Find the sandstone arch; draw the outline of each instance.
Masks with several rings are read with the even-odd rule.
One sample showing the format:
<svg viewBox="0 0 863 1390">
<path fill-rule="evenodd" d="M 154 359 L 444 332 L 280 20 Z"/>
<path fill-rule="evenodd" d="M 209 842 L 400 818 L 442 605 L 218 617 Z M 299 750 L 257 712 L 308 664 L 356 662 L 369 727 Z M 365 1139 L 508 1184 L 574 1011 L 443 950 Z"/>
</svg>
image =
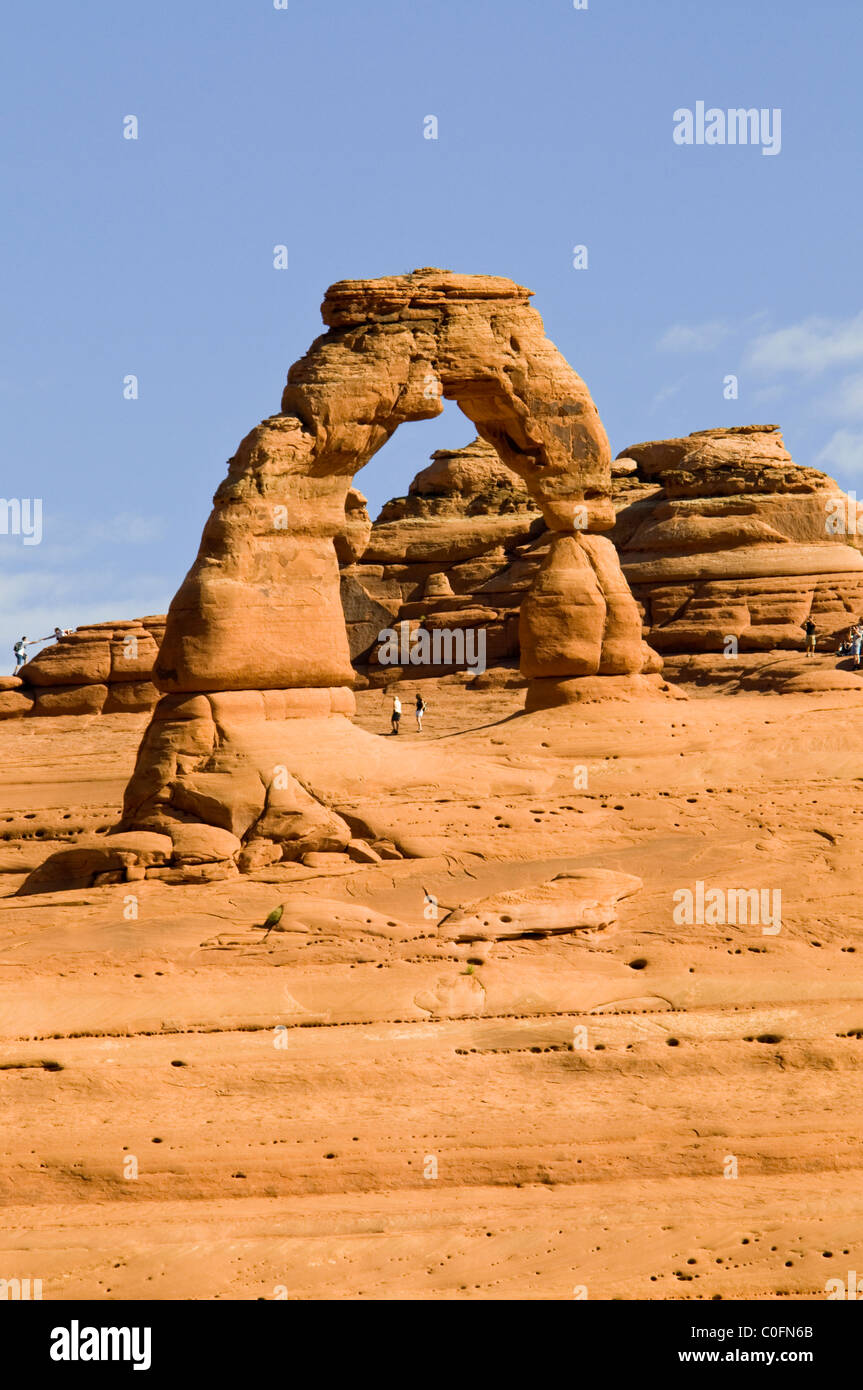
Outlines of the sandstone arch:
<svg viewBox="0 0 863 1390">
<path fill-rule="evenodd" d="M 354 476 L 403 422 L 432 418 L 442 411 L 442 398 L 454 399 L 508 466 L 522 477 L 556 539 L 521 612 L 522 671 L 530 678 L 534 705 L 565 701 L 571 682 L 587 675 L 631 675 L 656 666 L 641 639 L 641 621 L 610 542 L 599 533 L 612 527 L 609 442 L 587 388 L 546 336 L 528 290 L 506 279 L 423 269 L 404 276 L 341 282 L 328 289 L 321 311 L 328 330 L 290 370 L 280 413 L 263 421 L 243 440 L 215 497 L 197 558 L 171 605 L 154 678 L 164 694 L 143 741 L 125 802 L 124 827 L 156 829 L 189 819 L 305 847 L 316 803 L 288 776 L 283 787 L 273 784 L 278 745 L 275 726 L 287 720 L 353 712 L 352 673 L 340 599 L 334 538 L 344 525 L 345 501 Z M 321 814 L 318 841 L 343 835 L 328 813 Z"/>
</svg>

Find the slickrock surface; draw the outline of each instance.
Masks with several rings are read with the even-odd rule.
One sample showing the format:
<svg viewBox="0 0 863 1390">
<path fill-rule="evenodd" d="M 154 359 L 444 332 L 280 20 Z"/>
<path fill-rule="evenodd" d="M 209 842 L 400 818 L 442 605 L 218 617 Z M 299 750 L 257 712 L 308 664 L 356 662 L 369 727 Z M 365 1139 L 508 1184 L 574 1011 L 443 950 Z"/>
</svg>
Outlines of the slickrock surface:
<svg viewBox="0 0 863 1390">
<path fill-rule="evenodd" d="M 440 925 L 439 934 L 446 939 L 461 942 L 486 941 L 540 937 L 608 927 L 615 922 L 619 900 L 637 892 L 642 886 L 641 880 L 632 875 L 623 875 L 610 870 L 595 869 L 560 873 L 548 881 L 526 889 L 503 892 L 466 904 L 450 913 Z"/>
<path fill-rule="evenodd" d="M 41 1278 L 47 1299 L 88 1298 L 776 1298 L 823 1297 L 827 1278 L 859 1266 L 863 1004 L 859 901 L 863 678 L 824 651 L 861 610 L 863 554 L 848 502 L 826 475 L 793 464 L 775 427 L 752 426 L 633 446 L 614 462 L 588 390 L 549 342 L 522 286 L 430 269 L 381 280 L 343 282 L 326 292 L 323 334 L 290 372 L 281 410 L 244 439 L 216 496 L 197 557 L 162 627 L 159 618 L 82 628 L 0 683 L 4 721 L 0 726 L 0 1199 L 0 1278 Z M 439 414 L 443 395 L 457 400 L 479 431 L 473 445 L 439 453 L 374 527 L 352 478 L 401 422 Z M 376 632 L 402 622 L 409 631 L 484 628 L 491 669 L 424 677 L 425 733 L 413 732 L 414 670 L 381 671 Z M 802 657 L 802 624 L 811 612 L 823 643 L 814 661 Z M 403 699 L 401 733 L 388 733 L 392 691 Z M 369 671 L 355 695 L 351 657 Z"/>
<path fill-rule="evenodd" d="M 147 716 L 16 719 L 0 726 L 0 941 L 1 1277 L 41 1277 L 46 1298 L 571 1298 L 581 1288 L 593 1298 L 824 1298 L 826 1279 L 863 1267 L 861 1080 L 863 1076 L 863 944 L 860 923 L 863 707 L 850 693 L 595 701 L 513 719 L 524 694 L 429 681 L 426 733 L 389 736 L 386 693 L 360 691 L 357 734 L 381 751 L 362 767 L 311 745 L 296 769 L 320 797 L 381 845 L 378 859 L 262 864 L 247 875 L 193 885 L 151 876 L 20 897 L 15 892 L 51 848 L 74 849 L 111 832 Z M 612 921 L 558 932 L 455 941 L 452 914 L 475 904 L 542 904 L 549 883 L 579 884 L 574 875 L 640 888 L 615 902 Z M 685 920 L 674 894 L 709 889 L 781 892 L 781 930 L 766 935 L 758 921 Z M 181 844 L 191 869 L 235 843 L 210 844 L 191 826 Z M 260 928 L 277 905 L 285 904 L 278 931 Z M 154 869 L 165 845 L 148 842 Z"/>
</svg>

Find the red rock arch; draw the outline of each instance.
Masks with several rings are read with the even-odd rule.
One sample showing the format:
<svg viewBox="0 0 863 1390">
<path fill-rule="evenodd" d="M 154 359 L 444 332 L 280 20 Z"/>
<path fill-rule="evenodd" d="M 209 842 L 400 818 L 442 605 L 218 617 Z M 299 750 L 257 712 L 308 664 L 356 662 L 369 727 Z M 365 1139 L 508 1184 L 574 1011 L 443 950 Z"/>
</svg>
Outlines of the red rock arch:
<svg viewBox="0 0 863 1390">
<path fill-rule="evenodd" d="M 540 316 L 529 306 L 529 292 L 507 280 L 420 270 L 407 277 L 338 283 L 327 292 L 322 313 L 329 330 L 290 371 L 280 414 L 263 421 L 243 440 L 214 499 L 197 558 L 171 606 L 155 677 L 162 690 L 173 692 L 351 686 L 352 676 L 338 591 L 337 563 L 332 541 L 343 525 L 345 498 L 354 476 L 402 423 L 439 415 L 443 397 L 453 399 L 527 486 L 552 530 L 563 533 L 600 532 L 612 525 L 609 442 L 586 386 L 545 336 Z M 546 633 L 541 657 L 527 652 L 530 676 L 566 674 L 566 658 L 552 658 Z M 572 675 L 600 671 L 602 630 L 593 622 L 594 659 L 579 662 Z M 615 669 L 641 670 L 642 654 L 637 642 L 629 660 Z"/>
<path fill-rule="evenodd" d="M 587 388 L 550 341 L 525 289 L 508 280 L 425 269 L 405 276 L 337 283 L 328 290 L 321 311 L 328 330 L 290 370 L 280 413 L 263 421 L 242 442 L 216 495 L 196 560 L 171 605 L 154 678 L 164 694 L 141 748 L 136 772 L 127 790 L 125 825 L 153 827 L 177 814 L 237 829 L 239 821 L 222 813 L 238 796 L 225 790 L 225 777 L 248 773 L 249 759 L 223 731 L 232 723 L 353 712 L 352 671 L 339 593 L 338 565 L 333 540 L 344 526 L 345 500 L 354 476 L 402 423 L 438 416 L 443 398 L 454 399 L 508 466 L 522 477 L 556 538 L 520 613 L 521 669 L 530 679 L 532 704 L 561 703 L 581 676 L 641 673 L 652 656 L 641 641 L 641 621 L 610 542 L 599 534 L 613 524 L 608 440 Z M 257 776 L 271 801 L 267 770 L 255 764 Z"/>
</svg>

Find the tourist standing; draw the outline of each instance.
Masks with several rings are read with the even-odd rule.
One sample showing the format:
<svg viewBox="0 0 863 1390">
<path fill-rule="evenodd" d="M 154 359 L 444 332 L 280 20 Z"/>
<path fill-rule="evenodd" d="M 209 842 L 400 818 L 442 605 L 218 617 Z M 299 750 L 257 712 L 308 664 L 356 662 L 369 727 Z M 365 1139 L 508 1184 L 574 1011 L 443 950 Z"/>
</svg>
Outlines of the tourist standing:
<svg viewBox="0 0 863 1390">
<path fill-rule="evenodd" d="M 805 653 L 807 657 L 811 656 L 814 657 L 816 652 L 817 630 L 815 625 L 811 618 L 808 618 L 802 627 L 805 634 Z"/>
<path fill-rule="evenodd" d="M 21 666 L 26 663 L 27 659 L 26 647 L 30 644 L 25 635 L 14 644 L 13 650 L 15 657 L 15 671 L 16 675 Z"/>
</svg>

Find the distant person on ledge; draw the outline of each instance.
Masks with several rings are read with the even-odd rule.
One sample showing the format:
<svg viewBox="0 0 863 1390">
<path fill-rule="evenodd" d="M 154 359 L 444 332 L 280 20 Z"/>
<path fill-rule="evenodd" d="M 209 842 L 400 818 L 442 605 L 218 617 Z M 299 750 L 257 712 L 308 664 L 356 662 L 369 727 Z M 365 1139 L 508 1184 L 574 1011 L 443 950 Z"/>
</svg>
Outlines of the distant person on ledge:
<svg viewBox="0 0 863 1390">
<path fill-rule="evenodd" d="M 815 625 L 810 617 L 803 625 L 803 630 L 805 634 L 805 653 L 807 657 L 811 656 L 815 657 L 817 637 L 817 630 Z"/>
<path fill-rule="evenodd" d="M 13 650 L 15 657 L 15 675 L 22 665 L 26 663 L 27 659 L 26 649 L 28 645 L 37 645 L 39 639 L 32 639 L 28 640 L 25 635 L 14 644 Z"/>
</svg>

